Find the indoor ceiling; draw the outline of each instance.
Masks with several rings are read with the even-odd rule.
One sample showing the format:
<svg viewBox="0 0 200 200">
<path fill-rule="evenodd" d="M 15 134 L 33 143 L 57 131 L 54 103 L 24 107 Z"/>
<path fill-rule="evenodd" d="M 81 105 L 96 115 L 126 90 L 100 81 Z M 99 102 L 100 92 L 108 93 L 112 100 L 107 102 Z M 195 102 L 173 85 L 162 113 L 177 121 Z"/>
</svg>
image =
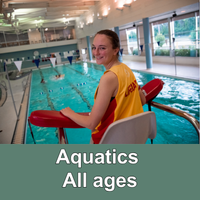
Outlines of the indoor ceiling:
<svg viewBox="0 0 200 200">
<path fill-rule="evenodd" d="M 56 27 L 71 26 L 75 25 L 75 19 L 91 9 L 91 7 L 103 0 L 0 0 L 0 31 L 7 31 L 18 30 L 22 31 L 27 29 L 41 27 L 41 26 L 45 28 Z M 179 15 L 195 11 L 199 9 L 198 3 L 185 7 L 170 11 L 166 13 L 163 13 L 159 15 L 150 17 L 150 22 L 170 17 L 175 11 Z M 131 23 L 125 24 L 120 26 L 120 29 L 123 29 L 132 27 L 133 22 L 129 22 Z M 142 23 L 142 19 L 134 23 L 137 24 Z"/>
<path fill-rule="evenodd" d="M 94 6 L 98 2 L 102 0 L 41 0 L 0 0 L 0 28 L 6 30 L 19 28 L 17 29 L 24 29 L 38 27 L 50 27 L 63 26 L 66 24 L 70 25 L 74 25 L 74 20 L 85 12 L 89 11 L 90 7 Z"/>
</svg>

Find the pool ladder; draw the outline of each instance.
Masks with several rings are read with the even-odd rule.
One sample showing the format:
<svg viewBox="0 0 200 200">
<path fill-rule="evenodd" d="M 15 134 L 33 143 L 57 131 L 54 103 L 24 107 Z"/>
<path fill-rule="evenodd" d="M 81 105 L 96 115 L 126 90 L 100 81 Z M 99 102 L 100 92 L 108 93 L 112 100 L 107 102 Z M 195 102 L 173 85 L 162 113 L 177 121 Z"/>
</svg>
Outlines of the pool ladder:
<svg viewBox="0 0 200 200">
<path fill-rule="evenodd" d="M 158 103 L 152 101 L 150 105 L 154 107 L 162 110 L 176 115 L 186 119 L 188 121 L 192 124 L 196 131 L 198 136 L 199 142 L 200 145 L 200 125 L 198 120 L 191 115 L 186 112 L 185 112 L 181 110 L 170 107 L 162 104 Z"/>
</svg>

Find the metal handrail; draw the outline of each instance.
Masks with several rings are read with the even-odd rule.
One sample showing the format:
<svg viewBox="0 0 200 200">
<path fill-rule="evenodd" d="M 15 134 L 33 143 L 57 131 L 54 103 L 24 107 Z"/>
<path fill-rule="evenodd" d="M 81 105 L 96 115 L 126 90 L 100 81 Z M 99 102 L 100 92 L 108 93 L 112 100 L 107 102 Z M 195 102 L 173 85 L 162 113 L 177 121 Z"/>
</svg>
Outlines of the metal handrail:
<svg viewBox="0 0 200 200">
<path fill-rule="evenodd" d="M 152 101 L 151 104 L 152 106 L 157 108 L 168 112 L 184 118 L 190 122 L 194 127 L 198 135 L 199 141 L 199 145 L 200 143 L 200 125 L 198 120 L 191 115 L 181 110 L 170 107 L 162 104 L 158 103 Z"/>
</svg>

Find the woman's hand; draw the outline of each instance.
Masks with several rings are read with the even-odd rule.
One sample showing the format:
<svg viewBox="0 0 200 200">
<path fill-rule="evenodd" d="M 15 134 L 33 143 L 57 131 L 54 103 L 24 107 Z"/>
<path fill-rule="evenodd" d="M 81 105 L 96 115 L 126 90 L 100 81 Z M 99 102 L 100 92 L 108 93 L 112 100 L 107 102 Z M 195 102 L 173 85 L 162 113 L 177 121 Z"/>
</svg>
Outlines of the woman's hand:
<svg viewBox="0 0 200 200">
<path fill-rule="evenodd" d="M 101 120 L 105 113 L 109 105 L 111 97 L 116 95 L 118 90 L 118 80 L 116 75 L 112 72 L 108 72 L 102 76 L 100 82 L 98 92 L 98 94 L 91 112 L 90 115 L 86 116 L 76 113 L 68 107 L 60 111 L 63 115 L 69 118 L 79 125 L 87 128 L 93 131 L 97 126 Z"/>
<path fill-rule="evenodd" d="M 64 116 L 71 118 L 69 117 L 75 112 L 69 107 L 65 108 L 60 111 Z"/>
<path fill-rule="evenodd" d="M 141 89 L 139 89 L 139 93 L 142 105 L 142 106 L 146 104 L 147 102 L 146 103 L 146 98 L 144 94 Z"/>
</svg>

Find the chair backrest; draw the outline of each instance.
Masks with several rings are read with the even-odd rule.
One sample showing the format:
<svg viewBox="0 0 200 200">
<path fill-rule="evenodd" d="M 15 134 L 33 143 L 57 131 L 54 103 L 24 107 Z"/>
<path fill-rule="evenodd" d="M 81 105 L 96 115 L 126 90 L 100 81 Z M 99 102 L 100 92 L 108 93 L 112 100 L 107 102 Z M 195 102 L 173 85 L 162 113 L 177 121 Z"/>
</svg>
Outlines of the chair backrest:
<svg viewBox="0 0 200 200">
<path fill-rule="evenodd" d="M 155 113 L 150 111 L 148 111 L 130 117 L 119 120 L 113 123 L 108 127 L 101 140 L 99 144 L 145 144 L 148 138 L 153 139 L 156 137 L 156 130 L 157 132 L 156 124 L 156 120 Z"/>
</svg>

